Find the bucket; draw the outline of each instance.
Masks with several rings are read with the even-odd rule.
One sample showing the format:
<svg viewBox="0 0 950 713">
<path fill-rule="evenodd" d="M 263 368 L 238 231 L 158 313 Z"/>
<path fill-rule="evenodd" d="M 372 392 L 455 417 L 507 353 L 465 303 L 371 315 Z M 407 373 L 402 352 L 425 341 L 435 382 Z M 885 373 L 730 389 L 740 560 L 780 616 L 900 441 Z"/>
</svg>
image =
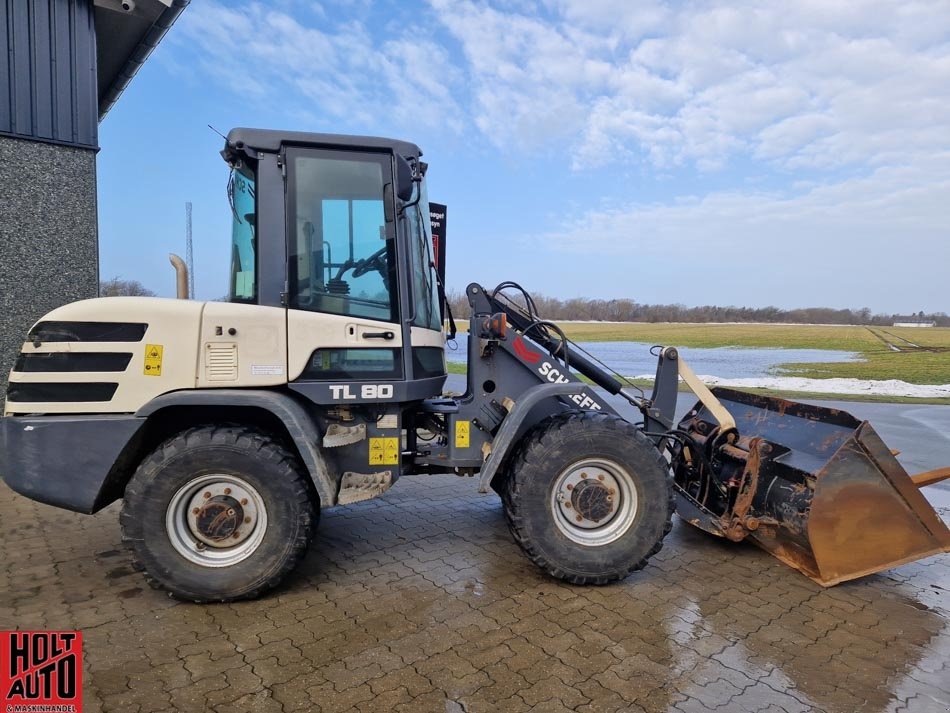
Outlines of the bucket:
<svg viewBox="0 0 950 713">
<path fill-rule="evenodd" d="M 735 419 L 737 433 L 720 433 L 716 419 L 701 403 L 694 406 L 671 435 L 670 446 L 680 517 L 709 532 L 736 541 L 748 539 L 825 587 L 950 550 L 950 531 L 873 428 L 844 411 L 716 387 L 712 392 Z"/>
</svg>

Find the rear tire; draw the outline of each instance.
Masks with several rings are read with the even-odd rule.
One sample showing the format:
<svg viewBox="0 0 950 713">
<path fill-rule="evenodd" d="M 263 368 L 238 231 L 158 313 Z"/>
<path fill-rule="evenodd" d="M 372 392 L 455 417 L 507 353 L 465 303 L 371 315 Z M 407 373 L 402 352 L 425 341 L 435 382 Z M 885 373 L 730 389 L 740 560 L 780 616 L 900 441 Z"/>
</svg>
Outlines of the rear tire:
<svg viewBox="0 0 950 713">
<path fill-rule="evenodd" d="M 591 412 L 571 412 L 546 419 L 526 435 L 509 468 L 502 500 L 509 527 L 517 543 L 532 561 L 550 575 L 574 584 L 604 584 L 617 581 L 642 568 L 650 557 L 660 550 L 664 536 L 670 531 L 675 503 L 669 467 L 653 445 L 636 427 L 619 417 Z"/>
<path fill-rule="evenodd" d="M 152 586 L 167 589 L 174 597 L 195 602 L 220 602 L 253 598 L 276 586 L 298 563 L 307 550 L 320 509 L 312 504 L 305 471 L 298 458 L 266 432 L 237 425 L 194 427 L 165 441 L 141 463 L 127 486 L 120 518 L 124 543 L 130 548 L 134 566 L 143 571 Z"/>
</svg>

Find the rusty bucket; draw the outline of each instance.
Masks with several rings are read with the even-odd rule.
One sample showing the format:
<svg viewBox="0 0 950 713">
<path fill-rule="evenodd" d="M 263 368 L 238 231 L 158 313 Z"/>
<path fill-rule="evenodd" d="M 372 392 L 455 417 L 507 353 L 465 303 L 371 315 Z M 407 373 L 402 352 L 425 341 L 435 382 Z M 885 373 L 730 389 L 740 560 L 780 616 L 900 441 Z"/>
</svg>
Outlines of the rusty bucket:
<svg viewBox="0 0 950 713">
<path fill-rule="evenodd" d="M 686 415 L 670 442 L 680 517 L 709 532 L 737 541 L 747 538 L 825 587 L 950 550 L 950 530 L 919 491 L 920 486 L 950 476 L 950 469 L 910 477 L 868 422 L 859 421 L 847 412 L 719 388 L 712 391 L 734 417 L 738 433 L 721 433 L 713 415 L 700 403 Z"/>
</svg>

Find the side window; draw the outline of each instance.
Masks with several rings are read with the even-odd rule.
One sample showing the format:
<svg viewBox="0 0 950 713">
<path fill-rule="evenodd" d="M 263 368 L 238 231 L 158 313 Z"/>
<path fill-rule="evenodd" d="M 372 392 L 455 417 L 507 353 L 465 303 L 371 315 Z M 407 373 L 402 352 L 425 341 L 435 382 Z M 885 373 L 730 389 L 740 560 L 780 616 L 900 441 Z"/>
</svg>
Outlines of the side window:
<svg viewBox="0 0 950 713">
<path fill-rule="evenodd" d="M 233 216 L 232 231 L 231 272 L 229 299 L 233 302 L 255 302 L 257 297 L 255 224 L 256 220 L 256 196 L 254 174 L 248 167 L 232 170 L 228 191 Z"/>
<path fill-rule="evenodd" d="M 290 243 L 290 305 L 296 308 L 387 321 L 396 321 L 395 256 L 393 240 L 388 239 L 383 207 L 384 185 L 391 181 L 389 160 L 381 156 L 309 151 L 290 155 L 290 200 L 289 213 L 294 221 Z"/>
</svg>

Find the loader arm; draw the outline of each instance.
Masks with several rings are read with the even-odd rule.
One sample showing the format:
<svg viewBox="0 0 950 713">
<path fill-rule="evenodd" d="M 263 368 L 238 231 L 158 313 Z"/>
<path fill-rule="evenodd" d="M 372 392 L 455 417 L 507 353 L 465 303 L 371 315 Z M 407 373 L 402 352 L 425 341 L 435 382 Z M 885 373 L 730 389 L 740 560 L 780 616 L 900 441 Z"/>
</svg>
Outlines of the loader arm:
<svg viewBox="0 0 950 713">
<path fill-rule="evenodd" d="M 560 409 L 589 409 L 617 413 L 600 394 L 588 388 L 582 377 L 637 407 L 643 415 L 642 431 L 665 455 L 673 472 L 678 512 L 684 520 L 713 534 L 736 541 L 747 538 L 825 587 L 941 552 L 950 551 L 950 532 L 917 489 L 950 477 L 950 467 L 910 478 L 870 426 L 844 412 L 724 389 L 708 389 L 674 347 L 656 347 L 657 368 L 653 391 L 649 398 L 567 338 L 558 326 L 539 317 L 530 296 L 514 283 L 504 283 L 491 292 L 475 284 L 467 288 L 471 308 L 467 391 L 445 415 L 449 446 L 458 423 L 468 423 L 465 443 L 477 444 L 479 458 L 465 463 L 480 474 L 479 490 L 485 492 L 505 471 L 512 448 L 533 425 Z M 675 417 L 680 381 L 698 397 L 698 402 L 678 424 Z M 454 463 L 457 453 L 448 455 L 443 462 Z"/>
</svg>

